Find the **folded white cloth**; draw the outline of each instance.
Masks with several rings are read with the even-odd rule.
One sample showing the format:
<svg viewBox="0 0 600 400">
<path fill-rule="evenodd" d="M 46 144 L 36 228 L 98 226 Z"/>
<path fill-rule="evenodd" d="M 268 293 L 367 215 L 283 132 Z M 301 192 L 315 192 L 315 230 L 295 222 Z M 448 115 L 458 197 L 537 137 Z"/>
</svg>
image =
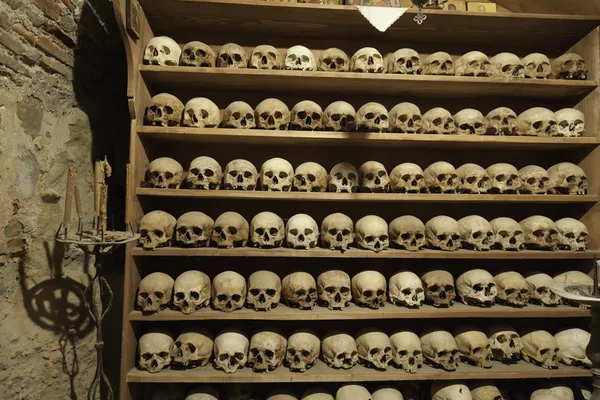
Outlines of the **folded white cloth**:
<svg viewBox="0 0 600 400">
<path fill-rule="evenodd" d="M 405 13 L 408 8 L 390 7 L 355 6 L 359 11 L 369 22 L 373 26 L 379 31 L 384 32 Z"/>
</svg>

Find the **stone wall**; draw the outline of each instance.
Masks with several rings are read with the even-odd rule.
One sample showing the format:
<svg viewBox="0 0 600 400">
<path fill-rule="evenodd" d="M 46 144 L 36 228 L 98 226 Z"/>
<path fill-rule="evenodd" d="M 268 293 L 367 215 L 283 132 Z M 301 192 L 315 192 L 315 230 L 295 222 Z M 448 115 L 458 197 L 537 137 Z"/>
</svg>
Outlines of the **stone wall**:
<svg viewBox="0 0 600 400">
<path fill-rule="evenodd" d="M 94 331 L 82 302 L 82 290 L 94 273 L 91 263 L 80 250 L 57 245 L 53 239 L 62 219 L 67 166 L 74 161 L 78 168 L 77 182 L 83 199 L 84 220 L 90 223 L 93 206 L 91 192 L 93 161 L 107 154 L 115 172 L 109 182 L 111 200 L 109 207 L 116 221 L 122 221 L 124 172 L 128 149 L 128 120 L 125 96 L 125 62 L 120 36 L 115 24 L 111 2 L 107 0 L 85 2 L 81 0 L 1 0 L 0 5 L 0 194 L 0 343 L 0 399 L 69 399 L 84 398 L 95 369 Z M 110 368 L 114 379 L 118 374 L 121 305 L 118 300 L 109 318 L 116 323 L 106 329 Z M 117 296 L 121 290 L 122 253 L 106 262 L 113 272 L 111 280 Z"/>
</svg>

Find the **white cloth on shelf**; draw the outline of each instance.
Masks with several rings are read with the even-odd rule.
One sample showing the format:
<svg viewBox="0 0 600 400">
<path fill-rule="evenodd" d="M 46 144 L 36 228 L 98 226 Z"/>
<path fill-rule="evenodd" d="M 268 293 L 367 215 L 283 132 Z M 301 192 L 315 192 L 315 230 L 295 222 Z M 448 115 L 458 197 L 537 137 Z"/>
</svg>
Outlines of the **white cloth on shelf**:
<svg viewBox="0 0 600 400">
<path fill-rule="evenodd" d="M 358 6 L 355 6 L 358 10 L 369 22 L 374 27 L 381 32 L 384 32 L 406 12 L 409 8 L 389 7 Z"/>
</svg>

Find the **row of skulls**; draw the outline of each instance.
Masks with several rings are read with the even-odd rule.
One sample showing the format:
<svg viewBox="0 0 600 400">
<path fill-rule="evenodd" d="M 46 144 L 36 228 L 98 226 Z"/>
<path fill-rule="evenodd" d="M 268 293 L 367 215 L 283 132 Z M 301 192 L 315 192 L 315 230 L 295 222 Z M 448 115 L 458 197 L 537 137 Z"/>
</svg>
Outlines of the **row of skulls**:
<svg viewBox="0 0 600 400">
<path fill-rule="evenodd" d="M 259 45 L 254 48 L 249 57 L 244 48 L 234 43 L 225 43 L 216 54 L 211 47 L 200 41 L 189 42 L 182 49 L 177 42 L 167 36 L 159 36 L 151 39 L 146 46 L 143 59 L 145 65 L 238 68 L 248 68 L 272 70 L 287 70 L 341 72 L 441 75 L 506 78 L 511 79 L 522 78 L 545 79 L 587 79 L 588 68 L 586 63 L 580 55 L 573 53 L 567 53 L 551 61 L 545 54 L 533 53 L 521 58 L 512 53 L 504 52 L 490 58 L 480 51 L 470 51 L 454 61 L 451 55 L 445 52 L 436 52 L 423 58 L 412 48 L 402 48 L 384 56 L 374 47 L 364 47 L 355 52 L 351 58 L 342 49 L 332 48 L 323 50 L 318 58 L 306 46 L 296 45 L 286 50 L 283 55 L 278 49 L 270 45 Z"/>
<path fill-rule="evenodd" d="M 485 368 L 492 368 L 492 360 L 507 362 L 521 359 L 548 369 L 558 368 L 558 361 L 569 366 L 591 367 L 591 362 L 585 353 L 590 340 L 590 333 L 578 328 L 562 329 L 554 335 L 544 330 L 531 330 L 519 335 L 515 329 L 507 325 L 491 325 L 485 331 L 473 326 L 458 326 L 453 333 L 437 328 L 428 328 L 419 335 L 407 329 L 396 330 L 391 336 L 376 328 L 362 328 L 354 337 L 342 331 L 330 331 L 321 339 L 311 331 L 304 329 L 296 331 L 287 339 L 278 329 L 269 327 L 260 329 L 249 340 L 242 330 L 226 329 L 214 337 L 202 328 L 187 329 L 175 340 L 165 331 L 151 331 L 141 336 L 138 342 L 139 366 L 151 373 L 156 373 L 173 364 L 189 367 L 206 366 L 212 359 L 216 368 L 232 374 L 245 366 L 251 367 L 254 372 L 270 372 L 285 363 L 292 372 L 305 372 L 315 365 L 320 356 L 329 367 L 337 369 L 349 369 L 358 364 L 381 371 L 388 369 L 390 363 L 408 373 L 417 373 L 425 361 L 429 365 L 449 371 L 456 371 L 459 361 Z"/>
<path fill-rule="evenodd" d="M 447 110 L 441 107 L 433 108 L 423 114 L 418 106 L 409 102 L 402 102 L 394 106 L 389 112 L 385 106 L 376 102 L 366 103 L 356 111 L 352 105 L 344 101 L 336 101 L 328 105 L 324 111 L 320 105 L 310 100 L 300 101 L 290 110 L 284 102 L 275 98 L 264 99 L 254 110 L 248 103 L 241 101 L 234 101 L 221 113 L 219 107 L 210 99 L 203 97 L 192 98 L 185 105 L 176 97 L 168 93 L 161 93 L 152 97 L 146 109 L 144 125 L 169 127 L 176 126 L 203 128 L 215 128 L 252 129 L 310 131 L 318 130 L 348 132 L 388 132 L 406 134 L 495 135 L 506 136 L 581 137 L 585 131 L 585 117 L 582 112 L 573 108 L 565 108 L 555 112 L 543 107 L 533 107 L 517 115 L 513 110 L 507 107 L 497 107 L 484 116 L 481 111 L 471 108 L 462 109 L 453 115 Z"/>
<path fill-rule="evenodd" d="M 267 211 L 257 214 L 250 223 L 239 213 L 229 211 L 222 214 L 215 221 L 204 213 L 197 211 L 187 212 L 177 219 L 167 212 L 156 210 L 143 216 L 140 222 L 140 232 L 139 245 L 148 250 L 176 244 L 185 247 L 216 247 L 223 248 L 246 247 L 249 240 L 253 247 L 266 249 L 284 246 L 295 249 L 314 249 L 320 240 L 322 248 L 345 251 L 356 242 L 358 248 L 379 252 L 391 246 L 402 250 L 417 251 L 427 248 L 448 251 L 463 249 L 481 251 L 495 249 L 507 251 L 532 250 L 559 250 L 580 251 L 587 250 L 589 235 L 587 228 L 582 222 L 572 218 L 562 218 L 555 222 L 544 216 L 536 215 L 523 219 L 520 223 L 509 217 L 499 217 L 489 221 L 479 215 L 472 215 L 456 220 L 450 216 L 440 215 L 432 218 L 424 224 L 419 218 L 409 215 L 398 217 L 389 224 L 381 217 L 374 215 L 365 216 L 355 223 L 343 213 L 332 213 L 322 221 L 320 230 L 314 219 L 306 214 L 295 214 L 285 224 L 277 214 Z"/>
<path fill-rule="evenodd" d="M 525 307 L 529 302 L 550 307 L 562 304 L 562 299 L 550 290 L 553 284 L 579 284 L 592 286 L 592 278 L 580 271 L 568 271 L 552 277 L 542 272 L 531 272 L 525 277 L 516 271 L 507 271 L 493 275 L 482 269 L 472 269 L 460 275 L 455 281 L 451 273 L 445 270 L 434 270 L 423 273 L 420 277 L 413 272 L 403 271 L 391 276 L 388 281 L 380 272 L 372 270 L 362 271 L 351 278 L 346 272 L 339 270 L 329 270 L 320 274 L 317 279 L 305 272 L 296 272 L 286 275 L 282 280 L 275 272 L 260 270 L 250 275 L 247 281 L 237 272 L 225 271 L 215 276 L 212 282 L 205 273 L 195 270 L 185 271 L 174 280 L 163 272 L 153 272 L 141 280 L 137 296 L 137 305 L 146 313 L 156 313 L 170 305 L 188 315 L 211 304 L 214 309 L 225 312 L 233 312 L 246 306 L 257 311 L 268 311 L 275 308 L 282 302 L 291 308 L 310 310 L 318 304 L 331 310 L 345 310 L 353 299 L 358 306 L 378 309 L 385 306 L 387 301 L 398 306 L 416 309 L 425 303 L 438 307 L 450 307 L 457 296 L 467 306 L 490 307 L 496 303 L 514 307 Z"/>
<path fill-rule="evenodd" d="M 208 190 L 247 190 L 278 191 L 355 193 L 426 193 L 499 194 L 557 194 L 586 195 L 589 183 L 584 170 L 573 163 L 564 162 L 553 165 L 547 170 L 537 165 L 528 165 L 520 169 L 509 163 L 497 163 L 485 168 L 473 163 L 467 163 L 456 168 L 448 162 L 440 161 L 431 164 L 424 170 L 416 164 L 408 162 L 395 166 L 389 174 L 385 166 L 377 161 L 366 161 L 357 170 L 352 164 L 345 162 L 337 163 L 329 172 L 321 165 L 315 162 L 305 162 L 294 168 L 290 162 L 282 158 L 276 157 L 265 161 L 259 170 L 248 160 L 236 159 L 229 162 L 224 170 L 216 160 L 207 156 L 200 156 L 191 161 L 185 180 L 189 188 Z M 179 189 L 184 181 L 184 168 L 179 162 L 169 157 L 160 157 L 148 163 L 145 183 L 154 188 Z"/>
</svg>

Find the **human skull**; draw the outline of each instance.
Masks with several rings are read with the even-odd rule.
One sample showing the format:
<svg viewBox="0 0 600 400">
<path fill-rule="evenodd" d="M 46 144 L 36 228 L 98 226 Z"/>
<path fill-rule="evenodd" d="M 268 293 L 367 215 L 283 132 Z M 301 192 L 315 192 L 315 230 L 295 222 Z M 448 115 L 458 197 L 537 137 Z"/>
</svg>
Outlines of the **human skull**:
<svg viewBox="0 0 600 400">
<path fill-rule="evenodd" d="M 385 306 L 386 298 L 386 279 L 380 272 L 369 270 L 356 274 L 352 279 L 352 295 L 356 303 L 360 305 L 375 309 Z"/>
<path fill-rule="evenodd" d="M 219 163 L 213 158 L 206 156 L 201 156 L 192 160 L 188 169 L 188 174 L 186 180 L 190 188 L 208 190 L 219 190 L 222 178 L 223 178 L 223 172 Z"/>
<path fill-rule="evenodd" d="M 565 162 L 554 165 L 548 169 L 548 174 L 550 178 L 550 182 L 551 186 L 550 193 L 559 194 L 586 195 L 588 188 L 588 179 L 585 173 L 581 168 L 574 164 Z"/>
<path fill-rule="evenodd" d="M 314 71 L 316 68 L 316 62 L 313 53 L 309 49 L 304 46 L 300 45 L 296 45 L 288 49 L 285 54 L 284 59 L 284 66 L 286 70 L 291 70 Z"/>
<path fill-rule="evenodd" d="M 524 277 L 519 273 L 512 271 L 508 271 L 497 274 L 493 277 L 497 287 L 497 293 L 496 300 L 500 303 L 516 307 L 522 307 L 526 306 L 531 296 L 529 286 Z"/>
<path fill-rule="evenodd" d="M 396 305 L 400 305 L 411 308 L 418 308 L 423 304 L 425 297 L 423 286 L 421 280 L 415 273 L 408 271 L 404 271 L 396 274 L 391 277 L 388 284 L 389 288 L 389 298 L 392 303 Z"/>
<path fill-rule="evenodd" d="M 534 107 L 523 112 L 518 116 L 516 121 L 519 135 L 524 136 L 534 136 L 551 137 L 557 135 L 557 122 L 555 113 L 548 109 L 543 107 Z"/>
<path fill-rule="evenodd" d="M 378 216 L 370 215 L 362 218 L 357 222 L 355 227 L 357 244 L 360 247 L 367 250 L 371 250 L 375 252 L 379 252 L 388 248 L 389 244 L 388 226 L 385 220 Z"/>
<path fill-rule="evenodd" d="M 281 293 L 281 281 L 278 275 L 270 271 L 261 270 L 253 273 L 248 279 L 247 290 L 248 291 L 246 301 L 249 306 L 258 311 L 268 311 L 274 308 L 276 308 L 280 301 Z"/>
<path fill-rule="evenodd" d="M 215 309 L 226 312 L 231 312 L 243 308 L 246 298 L 247 290 L 246 281 L 243 276 L 233 271 L 225 271 L 215 276 L 212 283 L 211 292 L 212 304 Z"/>
<path fill-rule="evenodd" d="M 420 58 L 419 54 L 415 50 L 408 48 L 402 48 L 391 54 L 388 60 L 388 73 L 407 74 L 421 74 L 422 70 Z"/>
<path fill-rule="evenodd" d="M 575 328 L 562 330 L 554 336 L 559 347 L 558 355 L 559 361 L 568 366 L 582 366 L 588 368 L 592 368 L 592 363 L 586 355 L 586 351 L 591 339 L 591 334 L 583 329 Z"/>
<path fill-rule="evenodd" d="M 243 368 L 246 364 L 248 357 L 249 342 L 245 334 L 240 331 L 230 329 L 221 332 L 215 337 L 213 350 L 216 369 L 220 369 L 229 374 L 236 372 L 239 368 Z"/>
<path fill-rule="evenodd" d="M 324 111 L 322 121 L 324 131 L 333 131 L 350 132 L 355 130 L 356 126 L 356 111 L 352 105 L 344 101 L 337 101 L 330 104 Z"/>
<path fill-rule="evenodd" d="M 228 105 L 223 114 L 222 126 L 225 128 L 244 129 L 251 129 L 256 127 L 254 115 L 254 111 L 248 103 L 241 101 L 235 101 Z"/>
<path fill-rule="evenodd" d="M 487 114 L 485 118 L 486 135 L 515 136 L 518 134 L 517 129 L 517 115 L 512 109 L 505 107 L 498 107 Z"/>
<path fill-rule="evenodd" d="M 185 314 L 191 314 L 198 309 L 209 305 L 211 296 L 211 282 L 209 277 L 203 272 L 195 270 L 189 270 L 179 275 L 174 282 L 174 295 L 173 304 Z"/>
<path fill-rule="evenodd" d="M 457 172 L 452 164 L 443 161 L 439 161 L 432 164 L 427 167 L 424 172 L 424 178 L 427 188 L 430 193 L 456 193 L 460 183 Z"/>
<path fill-rule="evenodd" d="M 318 296 L 322 304 L 330 310 L 336 309 L 341 310 L 349 305 L 350 300 L 352 299 L 351 286 L 351 281 L 348 274 L 339 270 L 331 270 L 320 274 L 317 279 Z"/>
<path fill-rule="evenodd" d="M 533 273 L 526 277 L 526 280 L 529 286 L 529 290 L 531 295 L 530 301 L 545 306 L 555 306 L 560 304 L 561 298 L 551 291 L 551 287 L 554 283 L 553 278 L 544 273 Z"/>
<path fill-rule="evenodd" d="M 592 286 L 593 284 L 593 279 L 586 274 L 580 271 L 568 271 L 555 276 L 553 279 L 555 283 L 573 285 L 579 285 L 579 284 L 583 285 Z"/>
<path fill-rule="evenodd" d="M 206 67 L 215 67 L 216 55 L 210 47 L 204 43 L 199 41 L 192 41 L 185 45 L 181 53 L 179 65 L 185 66 Z"/>
<path fill-rule="evenodd" d="M 349 72 L 350 62 L 348 55 L 343 51 L 337 48 L 329 48 L 322 52 L 318 64 L 318 71 L 335 72 Z"/>
<path fill-rule="evenodd" d="M 263 163 L 259 174 L 260 180 L 260 186 L 263 191 L 279 191 L 286 192 L 291 191 L 294 172 L 292 165 L 287 160 L 276 157 L 268 160 Z"/>
<path fill-rule="evenodd" d="M 156 248 L 161 247 L 170 246 L 172 242 L 176 225 L 176 220 L 172 215 L 162 211 L 156 210 L 143 216 L 140 221 L 140 225 L 139 229 L 140 235 L 138 242 L 140 246 L 147 250 L 153 250 Z"/>
<path fill-rule="evenodd" d="M 202 97 L 198 97 L 190 100 L 185 104 L 184 109 L 182 123 L 183 126 L 200 128 L 214 128 L 218 127 L 221 121 L 221 115 L 218 106 L 210 99 Z"/>
<path fill-rule="evenodd" d="M 151 313 L 159 311 L 163 308 L 167 307 L 172 298 L 174 280 L 170 276 L 161 272 L 155 272 L 148 275 L 140 281 L 137 297 L 137 305 L 142 308 L 144 312 Z"/>
<path fill-rule="evenodd" d="M 552 380 L 554 381 L 545 382 L 541 385 L 542 388 L 535 390 L 531 395 L 531 400 L 553 400 L 557 399 L 564 400 L 575 400 L 575 396 L 572 389 L 564 383 L 560 381 Z"/>
<path fill-rule="evenodd" d="M 372 395 L 373 400 L 404 400 L 402 393 L 398 390 L 392 387 L 386 387 L 384 386 L 377 389 Z"/>
<path fill-rule="evenodd" d="M 373 400 L 370 394 L 367 389 L 360 385 L 347 384 L 338 389 L 335 400 Z"/>
<path fill-rule="evenodd" d="M 191 329 L 182 332 L 172 345 L 171 350 L 171 355 L 173 359 L 173 362 L 187 367 L 190 366 L 206 366 L 209 362 L 212 356 L 213 350 L 213 339 L 212 335 L 203 329 Z"/>
<path fill-rule="evenodd" d="M 456 287 L 460 298 L 465 304 L 486 307 L 490 307 L 494 304 L 497 293 L 497 287 L 493 276 L 488 272 L 482 269 L 473 269 L 461 274 L 456 280 Z"/>
<path fill-rule="evenodd" d="M 213 387 L 209 385 L 200 385 L 195 387 L 190 391 L 185 400 L 219 400 L 219 392 Z"/>
<path fill-rule="evenodd" d="M 270 328 L 264 328 L 253 335 L 250 341 L 250 347 L 248 361 L 248 365 L 251 366 L 254 372 L 266 372 L 275 370 L 285 359 L 287 343 L 286 339 L 278 330 Z"/>
<path fill-rule="evenodd" d="M 426 302 L 436 307 L 449 307 L 452 303 L 456 296 L 456 292 L 454 279 L 449 272 L 442 270 L 434 270 L 426 273 L 421 276 L 421 280 L 425 291 L 425 296 Z"/>
<path fill-rule="evenodd" d="M 555 223 L 561 238 L 560 248 L 573 251 L 583 251 L 587 250 L 587 244 L 589 240 L 589 234 L 586 226 L 581 222 L 572 218 L 565 218 L 555 221 Z"/>
<path fill-rule="evenodd" d="M 293 189 L 300 192 L 326 192 L 328 188 L 329 176 L 324 167 L 317 163 L 313 162 L 305 162 L 296 167 L 294 174 Z"/>
<path fill-rule="evenodd" d="M 344 214 L 340 213 L 334 213 L 329 215 L 322 221 L 320 233 L 321 243 L 327 248 L 331 250 L 336 250 L 338 249 L 343 251 L 347 250 L 354 241 L 355 234 L 354 233 L 354 225 L 352 220 Z"/>
<path fill-rule="evenodd" d="M 249 234 L 249 226 L 247 220 L 239 214 L 235 212 L 225 212 L 219 216 L 215 222 L 212 234 L 212 242 L 218 247 L 224 248 L 245 247 L 247 243 Z"/>
<path fill-rule="evenodd" d="M 279 247 L 282 245 L 285 235 L 284 223 L 279 216 L 271 212 L 261 212 L 252 219 L 250 224 L 251 240 L 255 247 L 264 248 L 272 248 Z"/>
<path fill-rule="evenodd" d="M 457 328 L 455 339 L 461 358 L 465 359 L 469 362 L 479 367 L 486 368 L 492 368 L 491 360 L 492 356 L 490 350 L 490 344 L 487 335 L 482 331 L 476 328 L 468 326 Z"/>
<path fill-rule="evenodd" d="M 483 217 L 476 215 L 472 215 L 463 218 L 458 221 L 460 227 L 461 243 L 462 248 L 467 249 L 481 251 L 489 251 L 494 242 L 494 234 L 490 223 Z"/>
<path fill-rule="evenodd" d="M 455 70 L 454 63 L 452 58 L 449 53 L 443 52 L 436 52 L 426 57 L 423 68 L 423 74 L 428 75 L 449 75 L 451 76 L 455 74 Z"/>
<path fill-rule="evenodd" d="M 456 124 L 453 117 L 448 110 L 440 107 L 429 109 L 422 117 L 422 133 L 427 134 L 456 134 Z"/>
<path fill-rule="evenodd" d="M 505 217 L 500 217 L 490 221 L 495 239 L 495 248 L 500 250 L 509 251 L 519 251 L 523 249 L 525 245 L 524 240 L 524 234 L 521 226 L 518 222 L 511 218 Z"/>
<path fill-rule="evenodd" d="M 411 331 L 402 330 L 396 332 L 390 336 L 390 340 L 392 347 L 392 360 L 395 365 L 404 371 L 410 373 L 416 373 L 423 363 L 423 356 L 421 348 L 421 343 L 419 337 Z"/>
<path fill-rule="evenodd" d="M 523 63 L 519 57 L 512 53 L 504 53 L 500 53 L 490 59 L 492 66 L 493 72 L 493 76 L 499 78 L 506 78 L 510 79 L 515 78 L 525 78 L 525 67 Z"/>
<path fill-rule="evenodd" d="M 316 103 L 309 100 L 305 100 L 296 104 L 291 111 L 289 129 L 292 130 L 313 131 L 322 129 L 322 123 L 323 109 Z"/>
<path fill-rule="evenodd" d="M 485 123 L 484 115 L 479 111 L 471 108 L 467 108 L 462 110 L 455 114 L 453 118 L 457 126 L 457 134 L 460 135 L 479 135 L 479 136 L 487 134 Z"/>
<path fill-rule="evenodd" d="M 554 369 L 558 368 L 558 356 L 559 348 L 556 340 L 549 332 L 542 330 L 534 330 L 522 336 L 521 340 L 523 347 L 521 351 L 521 355 L 525 361 L 541 366 L 548 369 Z"/>
<path fill-rule="evenodd" d="M 533 53 L 528 55 L 522 59 L 522 63 L 525 67 L 525 78 L 545 79 L 549 78 L 551 73 L 551 66 L 549 58 L 545 55 L 540 53 Z"/>
<path fill-rule="evenodd" d="M 426 191 L 426 187 L 423 170 L 417 165 L 413 163 L 403 163 L 396 166 L 391 172 L 389 176 L 391 181 L 390 190 L 395 193 L 421 193 Z"/>
<path fill-rule="evenodd" d="M 358 172 L 354 166 L 348 163 L 343 162 L 335 165 L 331 170 L 329 174 L 329 192 L 346 193 L 353 193 L 357 191 L 359 186 Z"/>
<path fill-rule="evenodd" d="M 178 189 L 183 181 L 183 168 L 180 163 L 173 159 L 168 157 L 161 157 L 154 160 L 148 165 L 147 174 L 147 179 L 153 188 L 159 188 Z"/>
<path fill-rule="evenodd" d="M 251 191 L 255 189 L 257 184 L 258 173 L 254 165 L 248 161 L 243 159 L 236 159 L 229 162 L 226 166 L 224 173 L 223 184 L 224 182 L 224 188 L 228 190 L 246 190 Z"/>
<path fill-rule="evenodd" d="M 147 45 L 144 52 L 143 63 L 147 65 L 174 66 L 178 66 L 181 53 L 181 49 L 176 41 L 166 36 L 158 36 L 152 38 Z"/>
<path fill-rule="evenodd" d="M 477 51 L 472 51 L 465 54 L 456 61 L 456 65 L 455 72 L 457 76 L 489 77 L 492 76 L 493 70 L 491 62 L 484 53 Z"/>
<path fill-rule="evenodd" d="M 499 324 L 490 326 L 486 331 L 488 338 L 492 355 L 495 360 L 503 362 L 512 361 L 519 358 L 522 347 L 521 338 L 514 328 L 508 325 Z"/>
<path fill-rule="evenodd" d="M 560 236 L 558 230 L 554 222 L 547 217 L 536 215 L 527 218 L 521 221 L 520 224 L 524 232 L 525 245 L 530 249 L 537 250 L 554 250 L 560 242 Z"/>
<path fill-rule="evenodd" d="M 548 173 L 544 168 L 534 165 L 529 165 L 519 170 L 519 175 L 521 182 L 521 187 L 518 189 L 519 193 L 534 194 L 546 194 L 550 188 L 550 179 Z"/>
<path fill-rule="evenodd" d="M 486 170 L 491 180 L 491 187 L 488 192 L 494 194 L 502 193 L 503 194 L 516 194 L 522 185 L 518 170 L 513 165 L 506 163 L 498 163 L 490 166 Z"/>
<path fill-rule="evenodd" d="M 254 111 L 256 127 L 260 129 L 273 130 L 286 130 L 290 121 L 290 111 L 286 104 L 279 100 L 274 98 L 268 98 L 259 103 Z"/>
<path fill-rule="evenodd" d="M 286 360 L 291 371 L 303 372 L 311 368 L 315 363 L 319 357 L 321 345 L 319 338 L 314 333 L 307 331 L 297 331 L 288 338 L 288 342 L 286 354 Z"/>
<path fill-rule="evenodd" d="M 248 68 L 248 57 L 244 49 L 240 46 L 234 43 L 227 43 L 220 48 L 217 58 L 217 67 L 226 68 Z"/>
<path fill-rule="evenodd" d="M 316 386 L 318 387 L 311 387 L 304 392 L 300 400 L 335 400 L 328 390 L 322 387 Z"/>
<path fill-rule="evenodd" d="M 431 218 L 425 225 L 426 239 L 430 248 L 448 251 L 454 251 L 459 249 L 460 245 L 460 225 L 456 220 L 447 216 L 442 215 Z"/>
<path fill-rule="evenodd" d="M 184 108 L 183 103 L 176 97 L 168 93 L 161 93 L 152 97 L 144 115 L 144 125 L 168 127 L 179 126 Z"/>
<path fill-rule="evenodd" d="M 422 132 L 422 127 L 423 123 L 420 109 L 414 103 L 404 102 L 398 104 L 391 109 L 389 115 L 390 123 L 390 131 L 396 133 L 417 134 Z"/>
<path fill-rule="evenodd" d="M 556 136 L 569 137 L 581 137 L 585 131 L 585 116 L 581 111 L 571 108 L 565 108 L 554 113 L 557 121 L 557 129 Z"/>
<path fill-rule="evenodd" d="M 384 73 L 385 69 L 382 55 L 377 49 L 370 47 L 364 47 L 356 52 L 352 57 L 351 62 L 351 66 L 350 68 L 352 72 L 369 73 Z"/>
<path fill-rule="evenodd" d="M 390 181 L 387 171 L 384 165 L 376 161 L 370 161 L 363 163 L 359 170 L 360 184 L 360 189 L 362 192 L 375 193 L 384 193 L 389 191 Z"/>
<path fill-rule="evenodd" d="M 458 349 L 457 344 L 453 336 L 448 331 L 439 330 L 435 328 L 432 328 L 424 332 L 424 333 L 420 338 L 421 346 L 424 358 L 434 366 L 441 368 L 447 371 L 455 371 L 458 365 Z M 449 400 L 454 400 L 454 398 L 449 398 Z"/>
<path fill-rule="evenodd" d="M 387 109 L 381 104 L 374 102 L 369 102 L 362 106 L 358 111 L 356 115 L 357 126 L 357 130 L 361 132 L 387 132 L 389 127 L 389 118 Z"/>
<path fill-rule="evenodd" d="M 268 45 L 260 45 L 255 47 L 252 51 L 249 62 L 249 68 L 259 69 L 276 70 L 282 69 L 283 59 L 280 52 L 274 46 Z"/>
<path fill-rule="evenodd" d="M 161 331 L 151 331 L 141 336 L 138 342 L 139 366 L 151 373 L 156 373 L 170 365 L 172 361 L 171 348 L 174 342 L 171 336 Z"/>
<path fill-rule="evenodd" d="M 384 333 L 374 328 L 366 328 L 368 329 L 363 329 L 356 335 L 356 342 L 358 353 L 358 357 L 361 363 L 367 366 L 380 370 L 386 370 L 392 359 L 392 346 L 389 337 Z"/>
<path fill-rule="evenodd" d="M 212 231 L 214 224 L 213 219 L 201 212 L 193 211 L 181 215 L 177 221 L 175 237 L 177 242 L 184 247 L 208 247 L 212 236 Z"/>
<path fill-rule="evenodd" d="M 462 382 L 452 381 L 454 382 L 434 382 L 432 385 L 431 392 L 432 400 L 472 400 L 472 396 L 470 391 L 468 387 Z"/>
<path fill-rule="evenodd" d="M 459 180 L 458 193 L 475 194 L 483 194 L 488 192 L 491 187 L 491 180 L 486 170 L 477 164 L 472 163 L 468 163 L 459 167 L 456 171 Z"/>
<path fill-rule="evenodd" d="M 587 65 L 580 55 L 573 53 L 568 53 L 559 57 L 552 61 L 551 66 L 552 73 L 551 77 L 555 79 L 562 79 L 585 80 L 587 79 L 588 69 Z"/>
<path fill-rule="evenodd" d="M 309 274 L 305 272 L 297 272 L 287 275 L 282 281 L 282 293 L 284 300 L 289 307 L 296 307 L 300 309 L 312 309 L 315 305 L 317 298 L 317 287 L 315 279 Z"/>
<path fill-rule="evenodd" d="M 286 242 L 288 247 L 296 249 L 308 249 L 315 248 L 317 244 L 319 234 L 319 230 L 316 221 L 310 216 L 306 214 L 296 214 L 289 219 L 285 227 Z"/>
<path fill-rule="evenodd" d="M 321 344 L 323 358 L 328 366 L 334 368 L 351 369 L 358 361 L 358 354 L 357 345 L 353 337 L 347 334 L 338 332 L 329 332 L 324 337 Z"/>
<path fill-rule="evenodd" d="M 283 389 L 279 389 L 271 392 L 269 394 L 266 398 L 266 400 L 298 400 L 298 398 L 293 392 Z"/>
<path fill-rule="evenodd" d="M 389 235 L 393 245 L 399 248 L 410 251 L 418 251 L 426 247 L 425 230 L 425 226 L 421 220 L 416 217 L 410 215 L 406 215 L 397 218 L 392 221 L 389 226 Z"/>
</svg>

